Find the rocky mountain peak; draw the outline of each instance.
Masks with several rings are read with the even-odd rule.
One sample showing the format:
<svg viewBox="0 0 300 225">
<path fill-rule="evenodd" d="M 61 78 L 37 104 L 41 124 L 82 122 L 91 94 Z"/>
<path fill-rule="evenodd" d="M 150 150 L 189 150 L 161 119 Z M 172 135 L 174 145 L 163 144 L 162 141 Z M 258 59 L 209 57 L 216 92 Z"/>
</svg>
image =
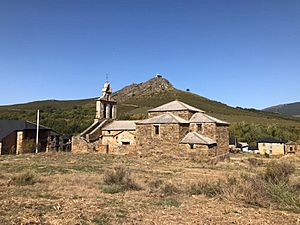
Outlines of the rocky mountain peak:
<svg viewBox="0 0 300 225">
<path fill-rule="evenodd" d="M 162 77 L 162 75 L 157 74 L 157 75 L 149 80 L 138 84 L 134 83 L 130 85 L 126 86 L 122 89 L 118 91 L 113 95 L 115 99 L 121 101 L 125 99 L 127 99 L 134 96 L 145 96 L 162 93 L 163 92 L 175 89 L 171 83 L 166 79 Z"/>
</svg>

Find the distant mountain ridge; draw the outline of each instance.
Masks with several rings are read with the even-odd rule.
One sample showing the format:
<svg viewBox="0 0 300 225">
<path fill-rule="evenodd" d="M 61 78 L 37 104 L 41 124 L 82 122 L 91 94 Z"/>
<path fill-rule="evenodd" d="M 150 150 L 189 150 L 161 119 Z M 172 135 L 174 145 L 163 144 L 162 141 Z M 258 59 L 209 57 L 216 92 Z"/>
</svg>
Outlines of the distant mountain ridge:
<svg viewBox="0 0 300 225">
<path fill-rule="evenodd" d="M 300 117 L 300 102 L 296 102 L 294 103 L 282 104 L 274 106 L 273 106 L 263 109 L 263 111 L 269 112 L 276 113 L 284 115 L 292 116 L 296 117 Z"/>
</svg>

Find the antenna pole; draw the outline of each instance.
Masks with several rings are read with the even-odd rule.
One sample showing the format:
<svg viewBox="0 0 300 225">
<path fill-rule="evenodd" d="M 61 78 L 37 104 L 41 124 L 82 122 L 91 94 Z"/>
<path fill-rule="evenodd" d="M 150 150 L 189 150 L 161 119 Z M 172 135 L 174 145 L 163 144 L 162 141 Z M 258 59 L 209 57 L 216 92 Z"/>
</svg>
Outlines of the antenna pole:
<svg viewBox="0 0 300 225">
<path fill-rule="evenodd" d="M 37 120 L 36 135 L 36 151 L 34 152 L 38 153 L 38 149 L 39 139 L 39 108 L 37 111 Z"/>
</svg>

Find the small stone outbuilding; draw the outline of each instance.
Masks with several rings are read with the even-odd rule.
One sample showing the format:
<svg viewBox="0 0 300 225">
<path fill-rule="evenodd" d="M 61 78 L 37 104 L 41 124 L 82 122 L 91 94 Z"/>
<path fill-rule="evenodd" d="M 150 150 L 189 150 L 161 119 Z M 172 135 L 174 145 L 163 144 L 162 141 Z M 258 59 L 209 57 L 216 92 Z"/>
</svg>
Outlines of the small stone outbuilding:
<svg viewBox="0 0 300 225">
<path fill-rule="evenodd" d="M 299 150 L 299 145 L 295 142 L 291 141 L 287 141 L 289 142 L 285 143 L 285 152 L 286 154 L 290 153 L 294 154 L 299 152 L 300 148 Z"/>
<path fill-rule="evenodd" d="M 28 121 L 18 120 L 0 120 L 0 155 L 9 154 L 18 154 L 35 152 L 35 145 L 36 131 L 37 125 Z M 45 152 L 47 148 L 47 140 L 51 133 L 51 129 L 47 127 L 39 125 L 39 151 Z"/>
</svg>

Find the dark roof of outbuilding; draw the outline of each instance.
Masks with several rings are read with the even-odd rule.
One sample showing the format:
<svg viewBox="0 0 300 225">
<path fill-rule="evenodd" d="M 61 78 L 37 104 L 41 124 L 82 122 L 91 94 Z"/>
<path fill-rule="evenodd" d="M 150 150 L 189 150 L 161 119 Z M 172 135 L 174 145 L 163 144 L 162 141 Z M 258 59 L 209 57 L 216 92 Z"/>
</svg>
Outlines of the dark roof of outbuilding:
<svg viewBox="0 0 300 225">
<path fill-rule="evenodd" d="M 250 146 L 249 145 L 248 150 L 258 150 L 258 147 L 256 146 Z"/>
<path fill-rule="evenodd" d="M 5 137 L 11 133 L 15 131 L 26 130 L 36 130 L 36 124 L 32 123 L 28 121 L 20 120 L 0 120 L 0 140 L 1 140 Z M 40 125 L 39 128 L 41 130 L 51 130 L 50 128 Z"/>
<path fill-rule="evenodd" d="M 279 140 L 272 137 L 265 137 L 267 138 L 262 138 L 258 139 L 257 143 L 286 143 L 286 141 L 284 140 Z"/>
</svg>

